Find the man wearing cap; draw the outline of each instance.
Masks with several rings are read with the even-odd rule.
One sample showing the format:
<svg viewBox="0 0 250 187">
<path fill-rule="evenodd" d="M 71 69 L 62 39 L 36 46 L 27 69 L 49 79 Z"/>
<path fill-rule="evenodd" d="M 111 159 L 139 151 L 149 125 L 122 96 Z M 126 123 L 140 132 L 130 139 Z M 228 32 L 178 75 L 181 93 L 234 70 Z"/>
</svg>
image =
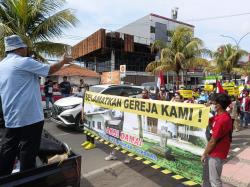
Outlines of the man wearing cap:
<svg viewBox="0 0 250 187">
<path fill-rule="evenodd" d="M 28 58 L 27 46 L 18 35 L 13 35 L 4 38 L 6 56 L 0 63 L 0 94 L 2 101 L 2 106 L 6 129 L 3 136 L 4 136 L 0 143 L 0 176 L 6 175 L 12 172 L 13 167 L 16 156 L 18 155 L 20 159 L 20 171 L 33 168 L 35 167 L 35 158 L 38 152 L 40 144 L 42 131 L 44 123 L 44 117 L 42 107 L 39 80 L 39 76 L 45 77 L 59 70 L 64 64 L 68 63 L 73 59 L 66 57 L 61 61 L 50 66 L 46 64 L 43 64 L 29 57 Z"/>
</svg>

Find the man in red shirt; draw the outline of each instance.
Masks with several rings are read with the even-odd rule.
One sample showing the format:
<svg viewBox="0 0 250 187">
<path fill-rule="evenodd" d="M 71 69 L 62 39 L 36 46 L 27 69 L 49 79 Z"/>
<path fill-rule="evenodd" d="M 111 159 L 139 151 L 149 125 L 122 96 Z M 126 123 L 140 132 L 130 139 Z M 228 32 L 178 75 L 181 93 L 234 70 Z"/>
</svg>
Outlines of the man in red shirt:
<svg viewBox="0 0 250 187">
<path fill-rule="evenodd" d="M 217 94 L 214 98 L 213 104 L 215 105 L 216 116 L 213 118 L 211 133 L 211 137 L 209 141 L 201 158 L 201 160 L 204 164 L 205 170 L 203 171 L 208 171 L 208 175 L 204 177 L 203 186 L 205 187 L 209 186 L 216 187 L 222 187 L 221 174 L 224 161 L 227 157 L 229 151 L 232 138 L 232 121 L 230 115 L 226 111 L 226 109 L 231 102 L 229 96 L 225 94 Z"/>
</svg>

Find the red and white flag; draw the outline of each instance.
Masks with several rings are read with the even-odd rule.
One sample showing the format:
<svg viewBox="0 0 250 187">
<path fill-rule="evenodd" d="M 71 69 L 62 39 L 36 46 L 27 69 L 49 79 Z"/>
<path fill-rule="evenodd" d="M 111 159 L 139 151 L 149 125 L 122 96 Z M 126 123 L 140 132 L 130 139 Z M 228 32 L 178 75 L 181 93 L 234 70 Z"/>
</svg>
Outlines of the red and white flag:
<svg viewBox="0 0 250 187">
<path fill-rule="evenodd" d="M 216 87 L 216 93 L 225 93 L 225 91 L 222 86 L 220 82 L 221 81 L 216 80 L 216 85 L 217 89 Z"/>
<path fill-rule="evenodd" d="M 157 82 L 157 86 L 160 90 L 160 86 L 164 86 L 165 85 L 164 81 L 163 72 L 161 71 L 160 70 Z"/>
</svg>

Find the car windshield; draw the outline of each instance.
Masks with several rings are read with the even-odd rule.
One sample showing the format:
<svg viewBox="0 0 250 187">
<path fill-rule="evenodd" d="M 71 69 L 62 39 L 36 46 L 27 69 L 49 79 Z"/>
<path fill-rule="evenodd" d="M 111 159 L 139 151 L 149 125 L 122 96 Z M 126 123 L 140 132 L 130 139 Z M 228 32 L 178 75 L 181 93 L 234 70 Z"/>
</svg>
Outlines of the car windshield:
<svg viewBox="0 0 250 187">
<path fill-rule="evenodd" d="M 83 93 L 79 92 L 80 93 L 76 93 L 71 96 L 75 97 L 83 98 Z"/>
<path fill-rule="evenodd" d="M 106 87 L 103 87 L 93 86 L 89 88 L 89 91 L 93 92 L 98 93 L 102 92 L 105 88 Z"/>
</svg>

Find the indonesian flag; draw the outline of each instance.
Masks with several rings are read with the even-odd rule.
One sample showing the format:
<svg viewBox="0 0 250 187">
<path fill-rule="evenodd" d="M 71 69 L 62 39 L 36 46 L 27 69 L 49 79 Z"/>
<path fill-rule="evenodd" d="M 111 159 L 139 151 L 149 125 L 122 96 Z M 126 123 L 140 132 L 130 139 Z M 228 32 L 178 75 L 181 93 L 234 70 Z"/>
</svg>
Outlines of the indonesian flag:
<svg viewBox="0 0 250 187">
<path fill-rule="evenodd" d="M 220 82 L 221 81 L 216 80 L 216 85 L 217 89 L 216 87 L 216 93 L 225 93 L 225 91 L 222 86 Z"/>
<path fill-rule="evenodd" d="M 157 82 L 157 86 L 160 90 L 160 86 L 164 86 L 165 85 L 164 81 L 163 72 L 161 71 L 160 70 Z"/>
</svg>

